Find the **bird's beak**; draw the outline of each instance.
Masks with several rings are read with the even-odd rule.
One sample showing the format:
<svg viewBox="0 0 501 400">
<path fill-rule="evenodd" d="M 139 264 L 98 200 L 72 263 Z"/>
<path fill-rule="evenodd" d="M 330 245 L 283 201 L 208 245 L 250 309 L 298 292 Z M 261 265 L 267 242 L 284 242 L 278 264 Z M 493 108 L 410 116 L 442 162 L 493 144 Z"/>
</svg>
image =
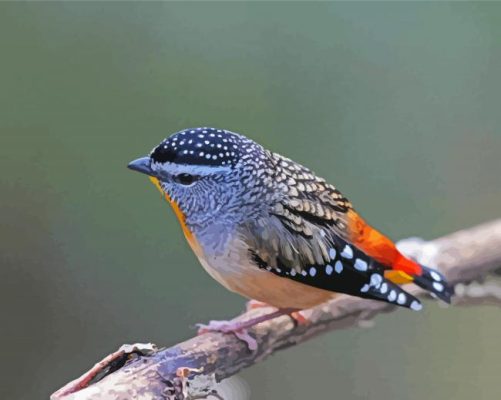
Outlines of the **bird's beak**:
<svg viewBox="0 0 501 400">
<path fill-rule="evenodd" d="M 151 164 L 150 159 L 149 157 L 143 157 L 132 161 L 128 164 L 128 168 L 135 171 L 151 176 L 155 176 L 155 174 L 150 165 Z"/>
</svg>

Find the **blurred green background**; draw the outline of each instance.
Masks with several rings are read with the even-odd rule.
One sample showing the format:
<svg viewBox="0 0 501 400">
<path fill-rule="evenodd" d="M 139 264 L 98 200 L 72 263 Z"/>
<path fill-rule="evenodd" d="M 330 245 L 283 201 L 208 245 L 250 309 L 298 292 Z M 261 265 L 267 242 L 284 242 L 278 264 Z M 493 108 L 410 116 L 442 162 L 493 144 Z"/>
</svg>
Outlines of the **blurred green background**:
<svg viewBox="0 0 501 400">
<path fill-rule="evenodd" d="M 182 128 L 207 125 L 241 132 L 271 148 L 305 164 L 340 187 L 371 223 L 395 239 L 415 235 L 432 238 L 500 216 L 501 190 L 501 3 L 60 3 L 0 3 L 0 341 L 2 348 L 0 399 L 41 399 L 123 343 L 143 340 L 169 346 L 194 334 L 193 324 L 231 316 L 243 310 L 244 300 L 221 287 L 202 270 L 188 247 L 172 212 L 147 179 L 126 169 L 127 161 L 145 154 L 164 137 Z M 429 302 L 421 314 L 400 311 L 378 318 L 373 329 L 336 332 L 276 355 L 241 375 L 249 384 L 252 399 L 444 399 L 499 398 L 500 343 L 501 319 L 497 308 L 446 309 Z"/>
</svg>

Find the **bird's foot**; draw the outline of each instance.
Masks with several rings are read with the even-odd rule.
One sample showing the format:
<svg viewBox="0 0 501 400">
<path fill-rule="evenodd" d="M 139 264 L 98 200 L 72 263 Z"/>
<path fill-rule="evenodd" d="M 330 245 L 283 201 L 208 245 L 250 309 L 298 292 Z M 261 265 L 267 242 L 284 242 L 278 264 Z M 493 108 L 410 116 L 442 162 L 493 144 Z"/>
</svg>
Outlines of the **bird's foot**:
<svg viewBox="0 0 501 400">
<path fill-rule="evenodd" d="M 297 325 L 302 326 L 306 326 L 310 324 L 311 322 L 311 320 L 300 311 L 294 311 L 289 314 L 292 319 L 294 320 Z"/>
<path fill-rule="evenodd" d="M 284 309 L 286 310 L 277 310 L 271 313 L 259 316 L 243 321 L 217 321 L 213 320 L 208 323 L 210 324 L 197 324 L 199 335 L 210 332 L 233 333 L 236 337 L 245 342 L 250 350 L 257 350 L 257 341 L 249 334 L 247 330 L 255 325 L 275 318 L 284 315 L 290 314 L 293 310 Z"/>
</svg>

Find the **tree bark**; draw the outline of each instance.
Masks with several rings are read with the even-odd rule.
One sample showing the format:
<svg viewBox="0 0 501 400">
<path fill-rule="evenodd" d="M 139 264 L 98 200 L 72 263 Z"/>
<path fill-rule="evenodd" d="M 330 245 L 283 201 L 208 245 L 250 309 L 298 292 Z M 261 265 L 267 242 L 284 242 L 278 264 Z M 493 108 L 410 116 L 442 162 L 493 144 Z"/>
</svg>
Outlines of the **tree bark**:
<svg viewBox="0 0 501 400">
<path fill-rule="evenodd" d="M 257 351 L 248 351 L 246 344 L 231 334 L 208 333 L 190 339 L 169 348 L 158 350 L 148 345 L 140 345 L 125 347 L 109 356 L 97 365 L 82 378 L 67 385 L 52 395 L 52 399 L 78 400 L 89 399 L 97 400 L 152 399 L 165 399 L 178 400 L 203 397 L 214 389 L 216 383 L 237 373 L 247 367 L 258 363 L 276 351 L 296 345 L 325 332 L 360 326 L 381 313 L 394 311 L 399 308 L 385 303 L 342 295 L 331 301 L 305 312 L 312 323 L 305 326 L 295 324 L 290 317 L 284 316 L 258 325 L 249 331 L 258 343 Z M 483 282 L 487 275 L 496 273 L 496 269 L 501 267 L 501 219 L 464 230 L 430 241 L 407 239 L 398 243 L 399 248 L 406 254 L 425 265 L 438 268 L 455 287 L 456 293 L 453 305 L 501 304 L 501 288 L 492 282 Z M 235 318 L 244 320 L 271 310 L 260 309 L 247 312 Z M 421 297 L 426 296 L 425 292 L 410 284 L 407 290 Z M 93 376 L 97 370 L 103 377 Z"/>
</svg>

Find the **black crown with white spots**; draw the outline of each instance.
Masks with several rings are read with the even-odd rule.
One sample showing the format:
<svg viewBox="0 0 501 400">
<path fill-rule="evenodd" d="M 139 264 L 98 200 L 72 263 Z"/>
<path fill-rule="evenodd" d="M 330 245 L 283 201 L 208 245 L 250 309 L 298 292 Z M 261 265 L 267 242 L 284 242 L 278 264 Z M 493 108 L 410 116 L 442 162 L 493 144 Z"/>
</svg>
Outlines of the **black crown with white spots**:
<svg viewBox="0 0 501 400">
<path fill-rule="evenodd" d="M 199 127 L 180 131 L 163 140 L 158 146 L 154 148 L 150 156 L 153 161 L 159 163 L 171 162 L 177 164 L 196 165 L 219 166 L 233 166 L 239 161 L 243 150 L 250 141 L 244 137 L 232 132 L 220 129 L 205 127 Z"/>
</svg>

